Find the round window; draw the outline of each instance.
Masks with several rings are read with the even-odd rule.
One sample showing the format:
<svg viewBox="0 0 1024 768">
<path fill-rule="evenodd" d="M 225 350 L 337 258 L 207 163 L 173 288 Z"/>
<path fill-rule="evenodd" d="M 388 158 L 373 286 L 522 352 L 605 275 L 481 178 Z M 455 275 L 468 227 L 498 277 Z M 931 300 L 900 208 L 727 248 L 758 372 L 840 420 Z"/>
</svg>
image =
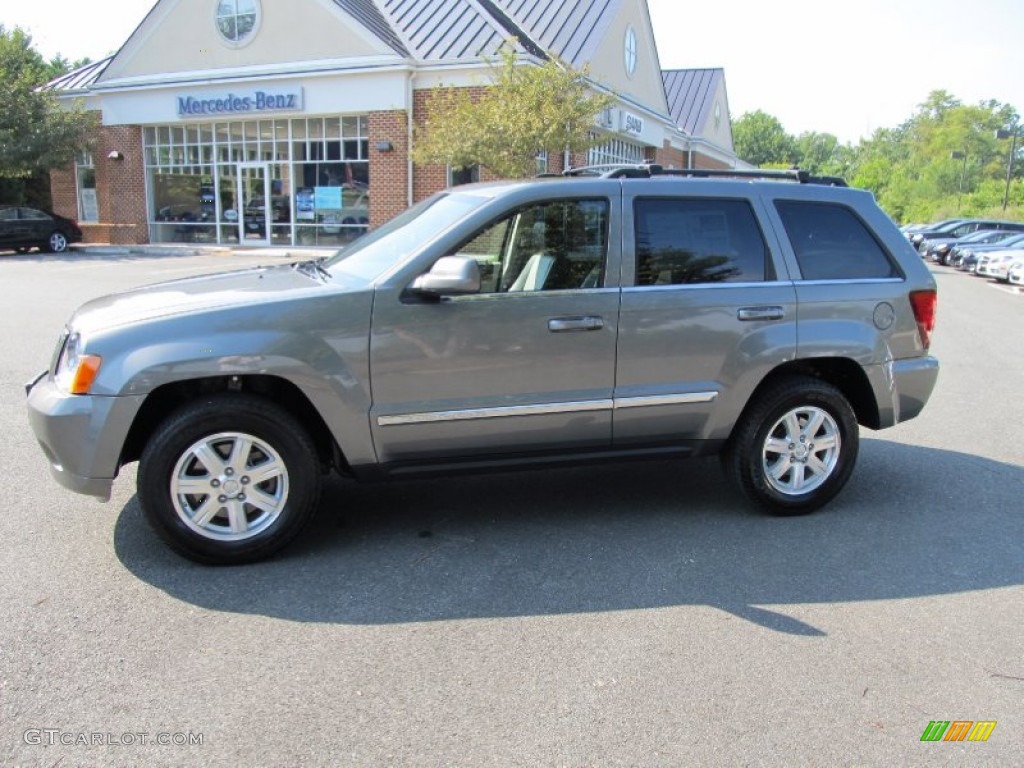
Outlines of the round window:
<svg viewBox="0 0 1024 768">
<path fill-rule="evenodd" d="M 216 22 L 218 30 L 223 38 L 228 42 L 234 45 L 242 45 L 250 41 L 258 28 L 261 17 L 261 11 L 259 0 L 220 0 L 217 5 Z"/>
<path fill-rule="evenodd" d="M 632 26 L 629 26 L 625 34 L 624 43 L 624 60 L 625 70 L 628 76 L 632 78 L 636 70 L 638 61 L 638 42 L 635 30 Z"/>
</svg>

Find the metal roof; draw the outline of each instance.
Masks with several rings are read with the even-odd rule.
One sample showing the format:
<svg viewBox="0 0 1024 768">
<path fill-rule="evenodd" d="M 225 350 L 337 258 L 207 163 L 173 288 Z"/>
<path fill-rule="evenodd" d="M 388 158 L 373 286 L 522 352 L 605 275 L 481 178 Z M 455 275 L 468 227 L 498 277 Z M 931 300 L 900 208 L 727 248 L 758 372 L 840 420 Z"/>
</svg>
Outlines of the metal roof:
<svg viewBox="0 0 1024 768">
<path fill-rule="evenodd" d="M 103 59 L 82 66 L 50 81 L 44 85 L 40 86 L 38 90 L 47 91 L 73 91 L 86 90 L 95 83 L 114 57 L 110 56 Z"/>
<path fill-rule="evenodd" d="M 407 58 L 410 54 L 404 43 L 381 12 L 374 0 L 335 0 L 335 3 L 348 13 L 379 38 L 402 56 Z"/>
<path fill-rule="evenodd" d="M 580 68 L 591 60 L 598 46 L 604 38 L 609 26 L 621 7 L 622 0 L 582 0 L 578 2 L 552 2 L 548 0 L 483 0 L 482 4 L 496 6 L 519 25 L 525 33 L 545 51 L 555 55 L 575 67 Z"/>
<path fill-rule="evenodd" d="M 702 134 L 712 111 L 715 94 L 724 77 L 724 70 L 720 68 L 704 69 L 668 70 L 662 72 L 670 113 L 676 124 L 691 136 L 698 136 Z"/>
<path fill-rule="evenodd" d="M 482 54 L 493 55 L 509 35 L 497 21 L 470 0 L 377 0 L 392 27 L 403 40 L 416 58 L 425 61 L 477 58 Z"/>
</svg>

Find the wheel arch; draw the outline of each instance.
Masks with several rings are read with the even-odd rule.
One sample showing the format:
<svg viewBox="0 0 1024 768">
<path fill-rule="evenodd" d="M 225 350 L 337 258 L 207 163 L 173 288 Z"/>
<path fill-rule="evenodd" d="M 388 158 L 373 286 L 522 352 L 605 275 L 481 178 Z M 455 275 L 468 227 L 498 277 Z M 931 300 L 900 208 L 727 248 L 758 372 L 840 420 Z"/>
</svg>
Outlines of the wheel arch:
<svg viewBox="0 0 1024 768">
<path fill-rule="evenodd" d="M 136 415 L 125 440 L 119 462 L 121 466 L 139 459 L 147 441 L 169 414 L 185 404 L 201 397 L 225 393 L 242 393 L 264 398 L 285 409 L 307 429 L 321 463 L 325 469 L 334 468 L 343 473 L 349 472 L 349 467 L 341 449 L 322 417 L 303 391 L 293 383 L 279 376 L 265 375 L 229 375 L 182 380 L 161 385 L 148 395 Z"/>
<path fill-rule="evenodd" d="M 809 358 L 788 362 L 775 368 L 765 376 L 752 393 L 736 424 L 740 423 L 747 412 L 759 399 L 760 394 L 781 379 L 792 376 L 807 376 L 821 380 L 835 387 L 849 402 L 860 425 L 872 429 L 881 429 L 881 414 L 874 390 L 862 366 L 855 361 L 848 358 Z"/>
</svg>

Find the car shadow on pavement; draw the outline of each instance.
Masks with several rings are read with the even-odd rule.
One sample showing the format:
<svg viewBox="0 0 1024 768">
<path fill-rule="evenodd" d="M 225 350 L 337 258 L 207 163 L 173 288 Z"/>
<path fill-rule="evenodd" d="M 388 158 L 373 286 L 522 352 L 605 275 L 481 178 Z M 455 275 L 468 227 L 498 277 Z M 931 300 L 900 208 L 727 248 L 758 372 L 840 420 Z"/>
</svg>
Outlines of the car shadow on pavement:
<svg viewBox="0 0 1024 768">
<path fill-rule="evenodd" d="M 809 637 L 826 633 L 786 614 L 785 605 L 910 598 L 1024 584 L 1024 516 L 1019 514 L 1024 468 L 964 454 L 865 438 L 857 470 L 844 492 L 821 512 L 805 517 L 775 518 L 752 511 L 724 479 L 715 460 L 643 463 L 362 485 L 339 480 L 328 483 L 317 519 L 297 542 L 275 559 L 254 565 L 211 569 L 184 561 L 165 547 L 144 523 L 135 497 L 122 510 L 114 531 L 116 555 L 133 575 L 178 599 L 208 609 L 311 622 L 379 624 L 629 610 L 688 605 L 712 606 L 772 630 Z"/>
</svg>

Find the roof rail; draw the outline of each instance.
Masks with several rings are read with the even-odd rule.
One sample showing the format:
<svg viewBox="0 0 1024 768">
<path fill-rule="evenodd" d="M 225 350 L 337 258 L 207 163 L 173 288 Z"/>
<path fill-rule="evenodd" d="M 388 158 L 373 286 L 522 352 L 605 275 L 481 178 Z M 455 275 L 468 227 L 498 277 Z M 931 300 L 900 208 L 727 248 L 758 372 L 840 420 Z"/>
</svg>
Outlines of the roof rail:
<svg viewBox="0 0 1024 768">
<path fill-rule="evenodd" d="M 594 165 L 568 169 L 563 172 L 562 176 L 600 176 L 604 178 L 648 178 L 656 176 L 669 176 L 699 178 L 727 178 L 780 180 L 793 181 L 803 184 L 816 184 L 843 187 L 848 186 L 846 181 L 840 177 L 830 176 L 814 176 L 803 170 L 795 169 L 667 169 L 660 165 L 653 164 L 616 164 Z"/>
</svg>

